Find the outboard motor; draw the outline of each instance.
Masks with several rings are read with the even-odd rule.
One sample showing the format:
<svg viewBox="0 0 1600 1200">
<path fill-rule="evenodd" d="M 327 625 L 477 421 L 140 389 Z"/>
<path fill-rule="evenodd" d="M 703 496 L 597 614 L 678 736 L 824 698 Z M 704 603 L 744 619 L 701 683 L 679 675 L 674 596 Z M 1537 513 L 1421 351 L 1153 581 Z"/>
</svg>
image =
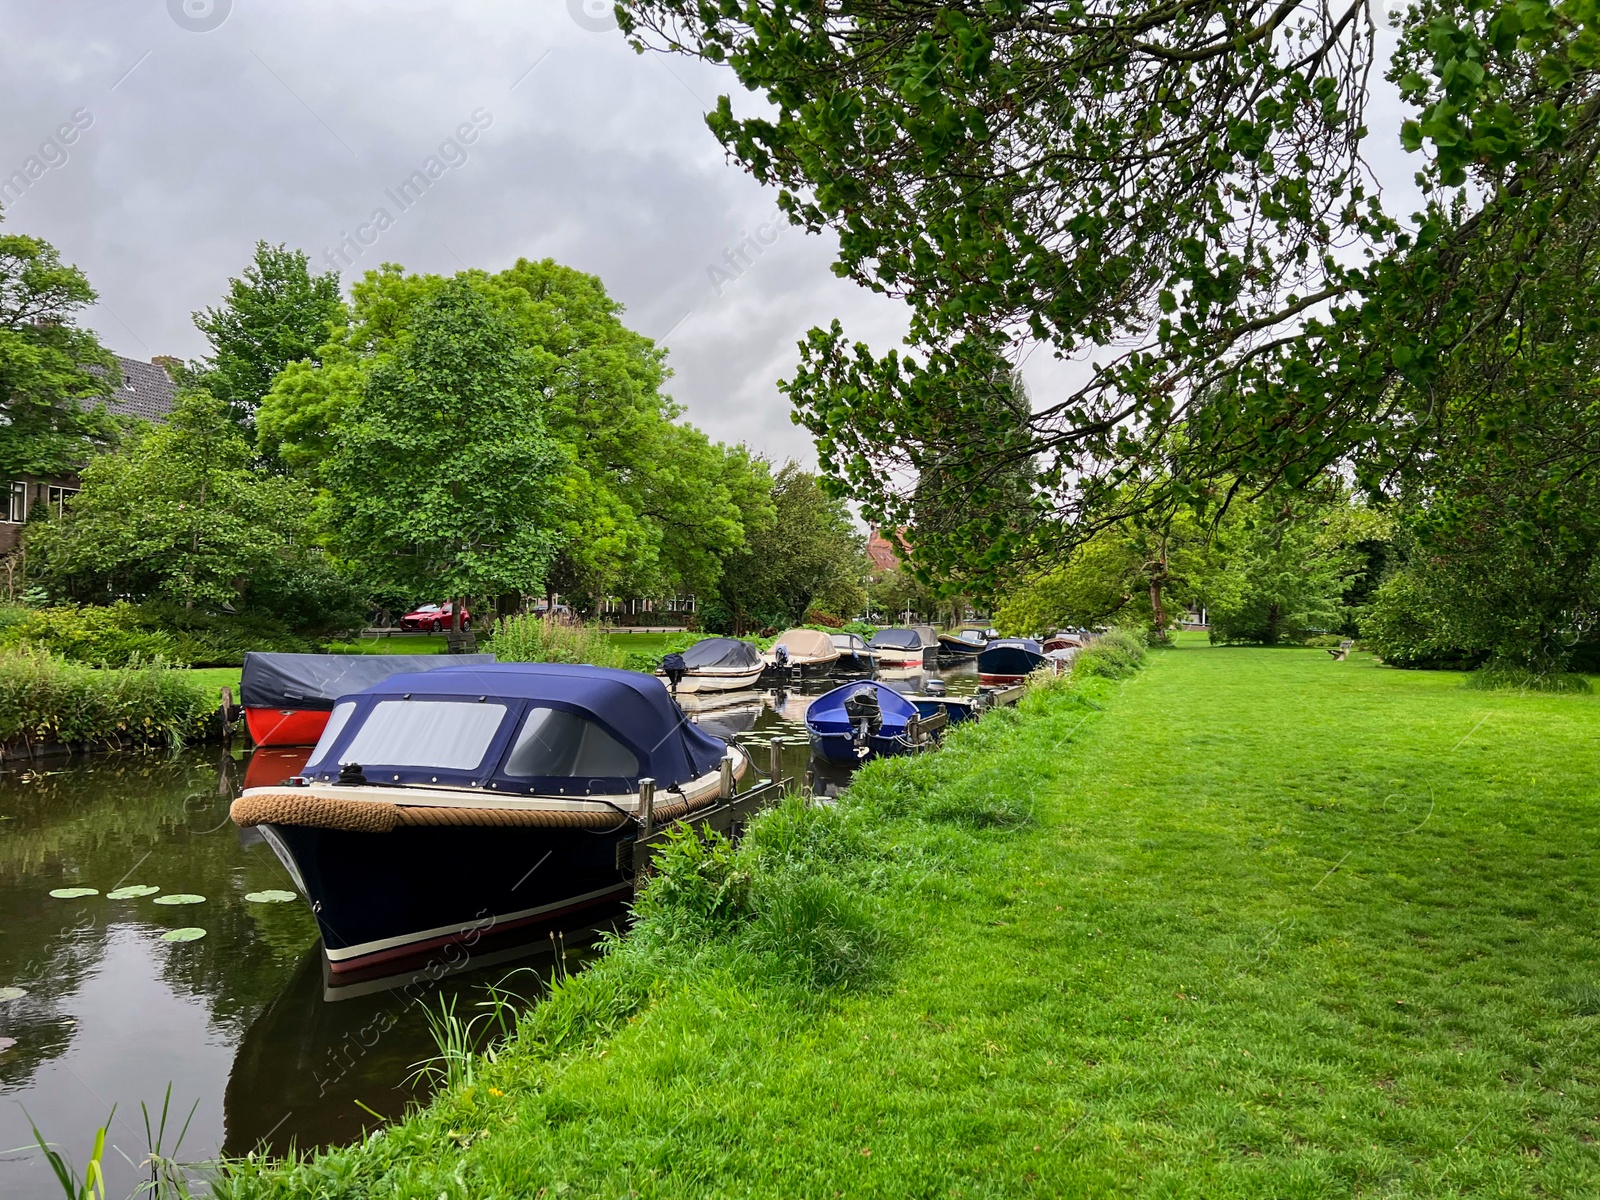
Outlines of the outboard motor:
<svg viewBox="0 0 1600 1200">
<path fill-rule="evenodd" d="M 875 689 L 868 687 L 847 697 L 844 703 L 844 711 L 851 724 L 854 741 L 858 749 L 865 749 L 871 738 L 881 731 L 883 724 L 882 712 Z"/>
<path fill-rule="evenodd" d="M 781 670 L 787 671 L 789 667 L 789 653 L 786 646 L 780 644 L 774 648 L 774 660 L 777 667 Z"/>
<path fill-rule="evenodd" d="M 670 653 L 663 656 L 661 667 L 663 673 L 668 678 L 670 689 L 674 695 L 680 682 L 688 674 L 688 668 L 682 653 Z"/>
</svg>

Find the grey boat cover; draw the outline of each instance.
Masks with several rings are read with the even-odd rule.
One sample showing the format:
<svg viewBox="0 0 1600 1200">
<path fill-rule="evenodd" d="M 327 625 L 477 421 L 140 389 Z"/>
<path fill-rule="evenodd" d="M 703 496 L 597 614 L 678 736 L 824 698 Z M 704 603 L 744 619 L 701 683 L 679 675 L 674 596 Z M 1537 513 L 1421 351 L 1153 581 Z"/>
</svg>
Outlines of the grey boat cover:
<svg viewBox="0 0 1600 1200">
<path fill-rule="evenodd" d="M 331 711 L 338 697 L 357 692 L 397 674 L 429 671 L 449 667 L 495 663 L 494 654 L 444 655 L 294 654 L 290 653 L 245 652 L 240 692 L 243 707 Z"/>
<path fill-rule="evenodd" d="M 714 637 L 701 640 L 681 653 L 685 664 L 691 671 L 718 668 L 730 669 L 744 667 L 756 669 L 763 665 L 759 651 L 753 644 L 738 639 L 719 637 Z"/>
<path fill-rule="evenodd" d="M 915 629 L 905 628 L 886 628 L 876 632 L 869 643 L 869 647 L 911 650 L 918 649 L 924 645 L 921 634 Z"/>
</svg>

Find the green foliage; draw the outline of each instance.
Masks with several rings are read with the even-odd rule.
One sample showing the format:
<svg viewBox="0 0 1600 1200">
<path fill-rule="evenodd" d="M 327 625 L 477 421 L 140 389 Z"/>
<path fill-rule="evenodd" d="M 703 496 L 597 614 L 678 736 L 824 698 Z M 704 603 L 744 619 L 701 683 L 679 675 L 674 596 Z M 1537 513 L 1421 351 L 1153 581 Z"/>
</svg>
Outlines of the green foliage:
<svg viewBox="0 0 1600 1200">
<path fill-rule="evenodd" d="M 1114 629 L 1093 639 L 1075 655 L 1072 665 L 1072 675 L 1079 678 L 1094 676 L 1115 680 L 1125 678 L 1133 674 L 1143 665 L 1146 655 L 1145 645 L 1137 633 L 1122 629 Z"/>
<path fill-rule="evenodd" d="M 156 744 L 177 746 L 206 734 L 219 701 L 213 690 L 158 661 L 120 669 L 97 669 L 70 663 L 38 651 L 15 650 L 0 653 L 0 743 L 25 737 L 29 742 L 98 747 Z"/>
<path fill-rule="evenodd" d="M 108 606 L 60 606 L 16 611 L 20 617 L 0 627 L 0 648 L 32 648 L 84 665 L 124 667 L 159 658 L 173 664 L 201 667 L 241 665 L 246 650 L 309 652 L 314 644 L 293 634 L 284 624 L 265 614 L 213 614 L 157 601 L 137 606 L 120 600 Z"/>
<path fill-rule="evenodd" d="M 632 656 L 616 645 L 595 626 L 574 624 L 532 614 L 519 614 L 496 621 L 488 647 L 502 661 L 572 663 L 618 668 L 624 667 Z"/>
<path fill-rule="evenodd" d="M 452 280 L 422 301 L 392 355 L 373 368 L 323 472 L 333 497 L 330 523 L 344 553 L 372 579 L 430 594 L 464 595 L 542 590 L 556 544 L 552 487 L 564 466 L 563 452 L 546 434 L 543 399 L 536 385 L 536 356 L 522 344 L 505 308 L 463 280 Z"/>
<path fill-rule="evenodd" d="M 303 483 L 251 471 L 248 447 L 217 400 L 203 392 L 184 393 L 168 423 L 135 431 L 117 452 L 101 456 L 82 469 L 82 487 L 61 516 L 28 525 L 26 538 L 31 576 L 57 598 L 105 602 L 116 598 L 159 599 L 190 607 L 223 606 L 278 611 L 301 628 L 319 632 L 354 626 L 363 614 L 356 597 L 314 542 L 315 497 Z"/>
<path fill-rule="evenodd" d="M 622 307 L 607 295 L 599 279 L 548 261 L 521 261 L 501 273 L 464 272 L 452 279 L 406 274 L 391 264 L 353 285 L 351 311 L 318 352 L 319 362 L 293 363 L 278 376 L 257 417 L 262 452 L 317 480 L 323 478 L 374 372 L 392 359 L 417 325 L 419 314 L 448 287 L 467 286 L 489 299 L 508 323 L 508 337 L 526 354 L 516 366 L 526 385 L 544 397 L 544 428 L 565 452 L 549 515 L 555 550 L 544 585 L 593 610 L 607 594 L 708 593 L 721 573 L 724 554 L 743 542 L 746 527 L 770 520 L 767 471 L 742 449 L 713 444 L 700 431 L 679 422 L 681 411 L 664 393 L 665 352 L 621 323 Z"/>
<path fill-rule="evenodd" d="M 121 376 L 114 356 L 100 345 L 94 333 L 77 325 L 79 314 L 97 299 L 84 273 L 62 262 L 54 247 L 35 237 L 0 234 L 0 419 L 0 478 L 13 479 L 26 475 L 57 476 L 77 470 L 94 453 L 115 441 L 116 425 L 99 405 Z"/>
<path fill-rule="evenodd" d="M 842 501 L 830 498 L 820 487 L 816 477 L 790 461 L 772 476 L 770 498 L 772 518 L 749 532 L 744 546 L 727 554 L 717 594 L 727 617 L 714 608 L 701 614 L 705 628 L 741 634 L 750 629 L 798 626 L 813 606 L 841 612 L 859 612 L 865 601 L 863 585 L 867 572 L 864 543 Z"/>
<path fill-rule="evenodd" d="M 1359 573 L 1364 558 L 1353 548 L 1352 522 L 1364 532 L 1367 524 L 1342 503 L 1320 504 L 1291 500 L 1240 505 L 1219 533 L 1218 567 L 1205 578 L 1199 596 L 1207 609 L 1212 641 L 1271 645 L 1300 643 L 1313 632 L 1339 628 L 1344 621 L 1343 597 Z"/>
<path fill-rule="evenodd" d="M 684 827 L 671 834 L 654 859 L 648 887 L 643 890 L 633 910 L 637 919 L 654 922 L 664 937 L 694 942 L 730 934 L 749 917 L 751 874 L 747 865 L 741 862 L 729 840 L 714 831 L 703 837 Z"/>
<path fill-rule="evenodd" d="M 319 349 L 328 339 L 330 326 L 343 319 L 338 273 L 312 274 L 306 253 L 259 240 L 242 276 L 230 279 L 222 304 L 194 314 L 195 324 L 210 344 L 210 355 L 193 374 L 193 381 L 225 404 L 240 428 L 249 428 L 260 405 L 279 374 L 292 363 L 317 363 Z"/>
<path fill-rule="evenodd" d="M 1360 626 L 1361 637 L 1386 664 L 1402 668 L 1466 668 L 1478 665 L 1487 654 L 1483 649 L 1469 649 L 1452 643 L 1448 619 L 1412 572 L 1401 570 L 1382 583 L 1374 594 L 1373 601 Z"/>
</svg>

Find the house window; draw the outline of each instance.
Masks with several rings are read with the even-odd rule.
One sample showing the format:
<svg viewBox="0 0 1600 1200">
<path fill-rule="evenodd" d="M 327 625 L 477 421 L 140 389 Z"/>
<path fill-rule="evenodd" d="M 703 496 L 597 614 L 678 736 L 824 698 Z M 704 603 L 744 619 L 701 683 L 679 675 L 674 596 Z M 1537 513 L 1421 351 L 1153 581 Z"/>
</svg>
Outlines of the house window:
<svg viewBox="0 0 1600 1200">
<path fill-rule="evenodd" d="M 27 485 L 19 480 L 9 483 L 5 520 L 10 523 L 21 523 L 25 521 L 27 513 Z"/>
<path fill-rule="evenodd" d="M 59 516 L 64 513 L 65 500 L 69 497 L 76 494 L 79 489 L 56 486 L 49 486 L 47 490 L 47 501 L 50 508 Z"/>
</svg>

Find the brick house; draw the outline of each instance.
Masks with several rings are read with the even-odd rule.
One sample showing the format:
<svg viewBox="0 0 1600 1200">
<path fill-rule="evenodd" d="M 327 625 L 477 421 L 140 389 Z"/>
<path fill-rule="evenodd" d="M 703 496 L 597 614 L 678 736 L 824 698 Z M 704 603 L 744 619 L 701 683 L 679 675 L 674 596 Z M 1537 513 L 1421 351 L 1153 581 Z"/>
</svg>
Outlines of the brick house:
<svg viewBox="0 0 1600 1200">
<path fill-rule="evenodd" d="M 163 421 L 175 406 L 176 388 L 168 368 L 178 364 L 178 359 L 160 356 L 148 362 L 118 356 L 123 382 L 103 401 L 111 415 Z M 23 524 L 45 504 L 60 511 L 66 497 L 80 490 L 76 474 L 50 478 L 27 476 L 5 482 L 0 492 L 0 554 L 8 554 L 17 548 Z"/>
<path fill-rule="evenodd" d="M 865 548 L 871 563 L 874 576 L 882 575 L 899 569 L 902 555 L 905 545 L 902 537 L 896 533 L 894 540 L 886 537 L 879 526 L 872 524 Z"/>
</svg>

